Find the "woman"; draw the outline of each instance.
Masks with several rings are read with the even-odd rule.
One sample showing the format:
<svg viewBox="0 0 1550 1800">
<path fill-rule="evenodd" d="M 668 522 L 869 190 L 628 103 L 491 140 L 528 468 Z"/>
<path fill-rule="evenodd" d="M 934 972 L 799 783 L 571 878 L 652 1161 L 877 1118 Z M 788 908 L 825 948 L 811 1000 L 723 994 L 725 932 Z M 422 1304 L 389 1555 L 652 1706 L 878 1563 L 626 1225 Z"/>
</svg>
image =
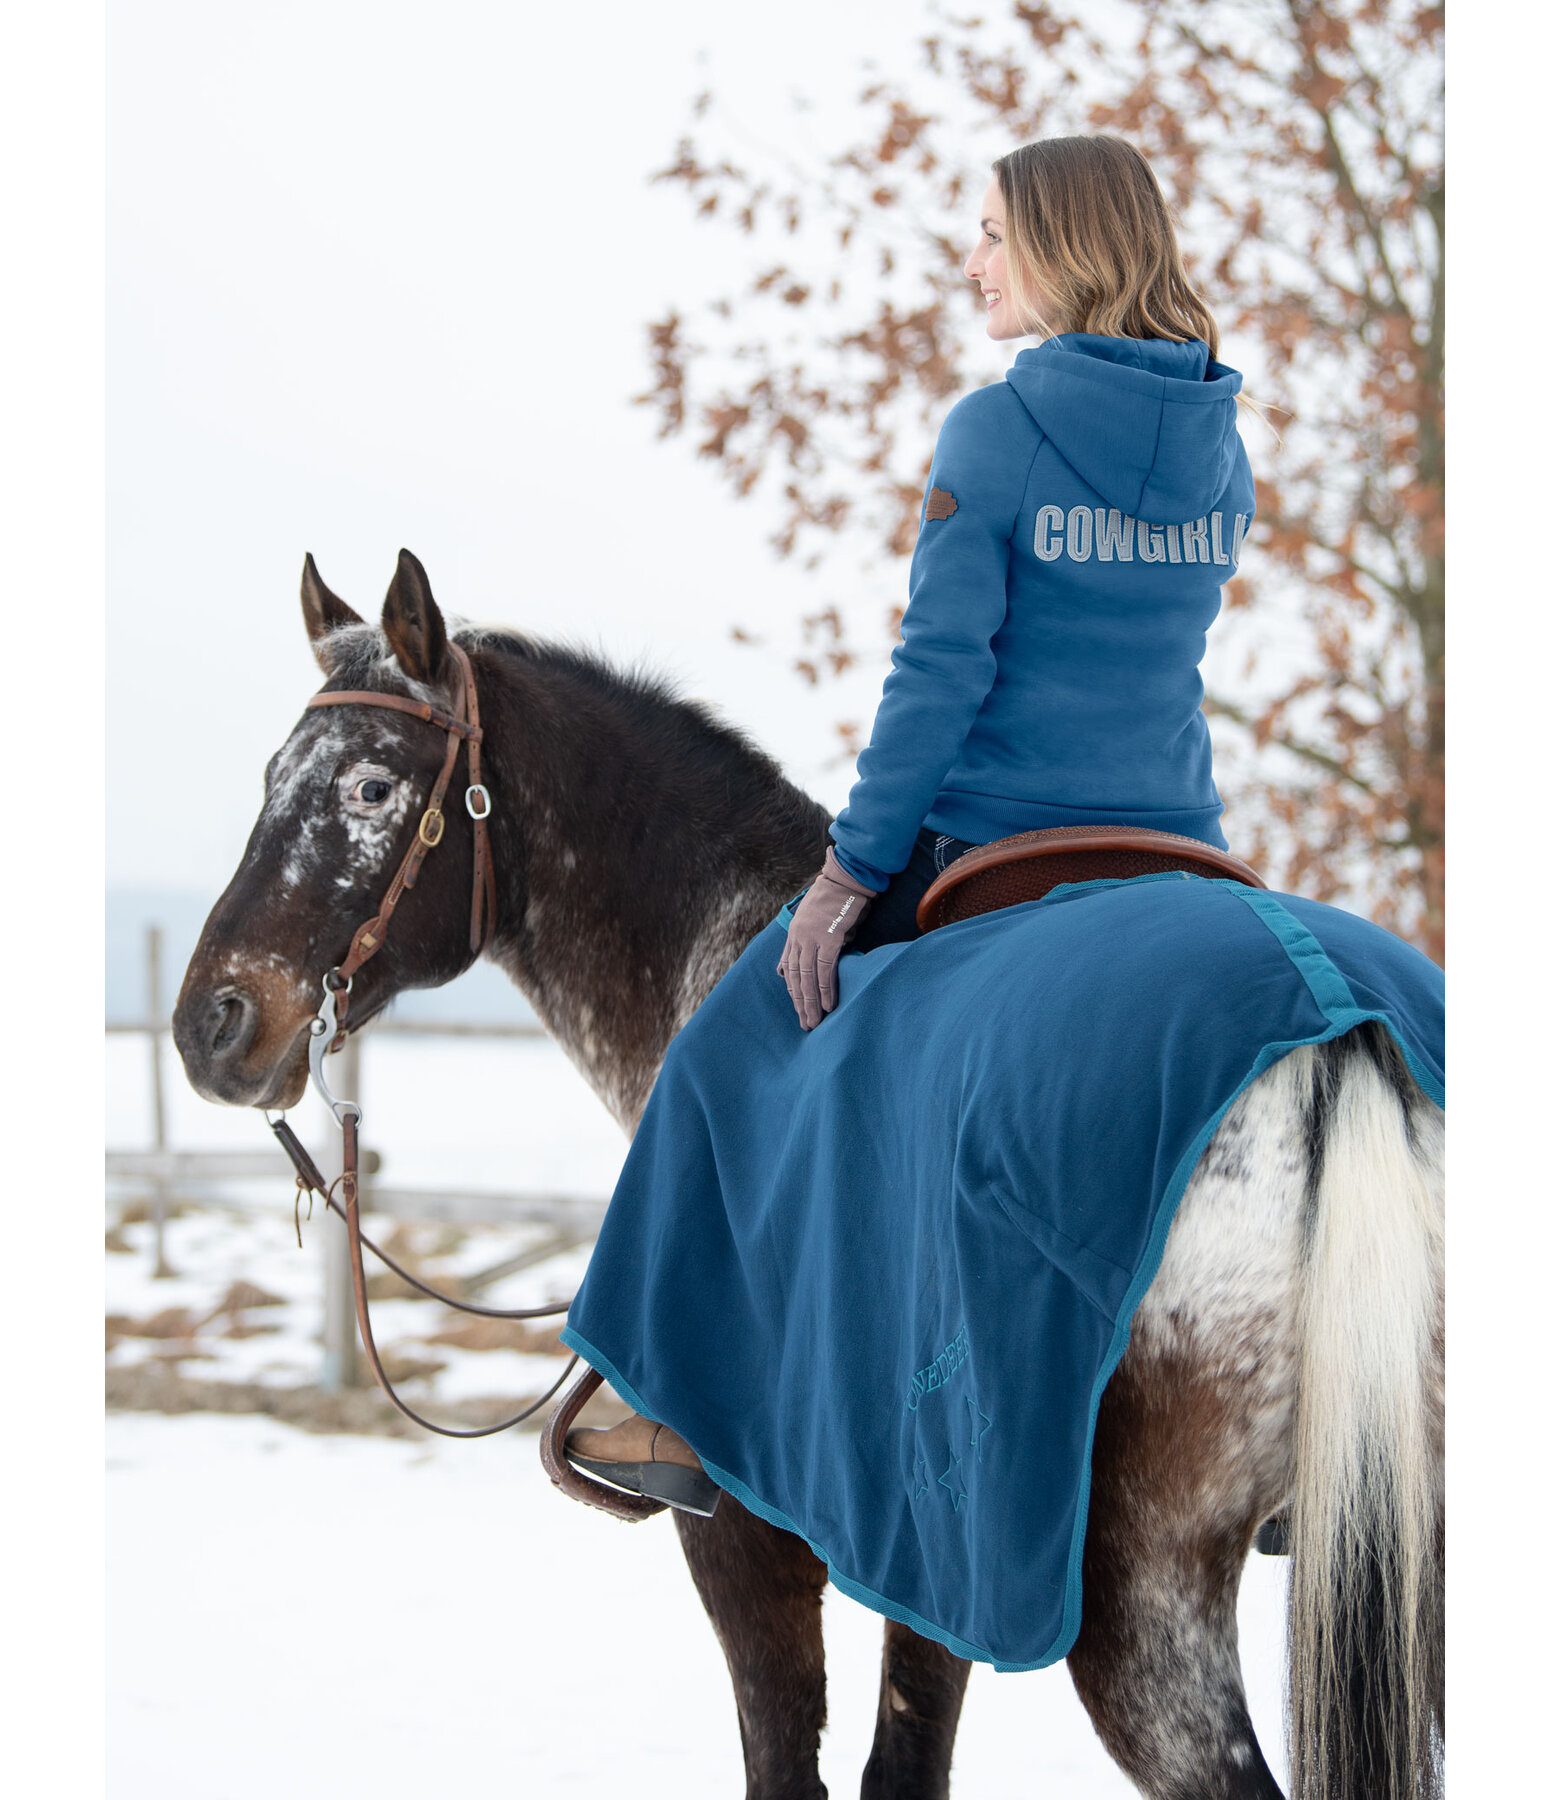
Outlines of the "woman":
<svg viewBox="0 0 1550 1800">
<path fill-rule="evenodd" d="M 1042 338 L 1020 354 L 1004 379 L 964 396 L 947 416 L 934 453 L 899 644 L 850 799 L 834 823 L 823 869 L 794 912 L 779 966 L 802 1026 L 811 1031 L 836 1004 L 838 955 L 916 937 L 915 908 L 926 887 L 958 854 L 993 839 L 1058 825 L 1130 825 L 1181 833 L 1225 849 L 1197 665 L 1254 512 L 1252 476 L 1235 421 L 1241 376 L 1216 361 L 1216 323 L 1185 271 L 1166 205 L 1146 159 L 1120 138 L 1097 136 L 1043 140 L 998 160 L 981 204 L 980 237 L 964 268 L 984 296 L 991 339 Z M 636 1416 L 609 1431 L 575 1431 L 568 1445 L 576 1461 L 620 1485 L 704 1512 L 717 1494 L 690 1447 L 668 1429 Z"/>
</svg>

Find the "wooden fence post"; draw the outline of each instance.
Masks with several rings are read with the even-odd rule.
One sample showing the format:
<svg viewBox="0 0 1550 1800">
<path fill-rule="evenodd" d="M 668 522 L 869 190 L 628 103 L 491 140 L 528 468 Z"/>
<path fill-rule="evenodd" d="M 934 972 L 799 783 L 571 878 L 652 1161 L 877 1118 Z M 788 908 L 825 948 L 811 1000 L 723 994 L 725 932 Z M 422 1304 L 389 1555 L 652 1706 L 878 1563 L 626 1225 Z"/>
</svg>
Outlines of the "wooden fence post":
<svg viewBox="0 0 1550 1800">
<path fill-rule="evenodd" d="M 146 965 L 146 1000 L 150 1065 L 153 1149 L 160 1154 L 166 1150 L 166 1126 L 162 1058 L 162 1043 L 165 1021 L 162 1003 L 162 929 L 158 924 L 147 925 L 145 941 Z M 152 1184 L 151 1206 L 154 1248 L 153 1279 L 171 1278 L 177 1274 L 165 1255 L 165 1231 L 168 1196 L 167 1182 L 159 1177 Z"/>
<path fill-rule="evenodd" d="M 228 1182 L 273 1181 L 278 1193 L 290 1191 L 290 1168 L 278 1148 L 179 1152 L 169 1144 L 162 1042 L 171 1032 L 162 997 L 163 932 L 152 924 L 145 934 L 145 1018 L 132 1021 L 105 1021 L 106 1032 L 143 1034 L 150 1042 L 151 1149 L 105 1152 L 107 1182 L 130 1182 L 133 1198 L 149 1192 L 156 1275 L 177 1275 L 165 1256 L 165 1220 L 173 1204 L 219 1207 L 241 1213 L 255 1210 L 250 1201 L 220 1197 L 214 1190 Z M 545 1239 L 462 1278 L 469 1295 L 595 1238 L 607 1201 L 568 1194 L 396 1188 L 378 1180 L 382 1160 L 376 1150 L 363 1150 L 359 1169 L 362 1210 L 375 1206 L 394 1219 L 435 1220 L 466 1225 L 541 1225 L 549 1228 Z M 330 1392 L 368 1385 L 356 1324 L 347 1232 L 342 1221 L 324 1207 L 320 1222 L 324 1247 L 322 1347 L 319 1387 Z M 547 1035 L 537 1023 L 381 1020 L 373 1031 L 436 1039 L 545 1040 Z M 353 1035 L 330 1064 L 330 1085 L 345 1098 L 361 1100 L 361 1040 Z M 319 1156 L 319 1167 L 329 1178 L 340 1173 L 343 1143 L 332 1119 L 323 1127 L 332 1147 Z"/>
<path fill-rule="evenodd" d="M 323 1352 L 320 1386 L 326 1393 L 361 1386 L 361 1369 L 347 1231 L 343 1220 L 325 1207 L 322 1221 L 324 1241 L 324 1297 Z M 361 1059 L 359 1038 L 352 1034 L 338 1053 L 330 1058 L 329 1086 L 341 1097 L 361 1102 Z M 324 1170 L 332 1177 L 342 1168 L 342 1136 L 329 1120 L 333 1149 Z M 366 1210 L 367 1180 L 364 1168 L 359 1173 L 360 1206 Z"/>
</svg>

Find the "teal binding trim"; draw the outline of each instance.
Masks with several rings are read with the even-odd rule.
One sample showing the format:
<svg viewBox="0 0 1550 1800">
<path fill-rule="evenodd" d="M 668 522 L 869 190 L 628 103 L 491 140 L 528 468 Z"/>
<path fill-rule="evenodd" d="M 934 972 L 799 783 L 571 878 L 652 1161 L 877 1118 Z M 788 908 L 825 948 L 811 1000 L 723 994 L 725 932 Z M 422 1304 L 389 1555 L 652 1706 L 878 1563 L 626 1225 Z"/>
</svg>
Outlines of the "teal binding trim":
<svg viewBox="0 0 1550 1800">
<path fill-rule="evenodd" d="M 1251 909 L 1277 940 L 1303 979 L 1320 1010 L 1332 1024 L 1361 1012 L 1348 986 L 1318 939 L 1283 907 L 1273 893 L 1226 880 L 1221 885 Z"/>
<path fill-rule="evenodd" d="M 808 890 L 804 889 L 784 905 L 776 916 L 775 922 L 788 932 L 796 909 Z"/>
<path fill-rule="evenodd" d="M 830 1554 L 778 1509 L 764 1502 L 734 1475 L 706 1461 L 703 1465 L 714 1481 L 756 1515 L 802 1539 L 827 1566 L 833 1585 L 859 1604 L 907 1626 L 965 1659 L 988 1663 L 1002 1672 L 1030 1672 L 1064 1660 L 1079 1634 L 1082 1606 L 1081 1570 L 1090 1501 L 1092 1452 L 1102 1395 L 1128 1346 L 1133 1316 L 1159 1268 L 1175 1213 L 1201 1155 L 1230 1108 L 1250 1085 L 1292 1050 L 1336 1039 L 1367 1020 L 1382 1024 L 1396 1043 L 1419 1087 L 1441 1108 L 1445 1093 L 1387 1013 L 1361 1008 L 1321 943 L 1267 892 L 1227 880 L 1211 880 L 1211 887 L 1228 890 L 1256 913 L 1301 976 L 1327 1022 L 1323 1032 L 1262 1046 L 1247 1072 L 1196 1135 L 1177 1164 L 1167 1186 L 1142 1259 L 1118 1311 L 1110 1347 L 1093 1384 L 1079 1490 L 1069 1556 L 1061 1630 L 1052 1645 L 1034 1662 L 1006 1662 L 866 1587 L 837 1568 Z M 605 1357 L 567 1324 L 560 1333 L 561 1341 L 602 1373 L 633 1409 L 652 1419 L 660 1417 Z M 1060 885 L 1034 904 L 1046 904 L 1053 895 L 1075 898 L 1084 890 L 1126 884 L 1118 879 Z M 1165 872 L 1129 880 L 1205 879 Z M 788 926 L 795 900 L 780 915 Z"/>
<path fill-rule="evenodd" d="M 1386 1012 L 1365 1010 L 1358 1005 L 1345 980 L 1317 937 L 1297 920 L 1272 893 L 1227 880 L 1216 883 L 1247 905 L 1274 935 L 1305 982 L 1316 1005 L 1335 1029 L 1330 1035 L 1339 1035 L 1370 1019 L 1382 1024 L 1398 1047 L 1414 1080 L 1432 1102 L 1445 1110 L 1445 1091 L 1441 1081 L 1413 1051 L 1393 1018 Z"/>
<path fill-rule="evenodd" d="M 1093 1386 L 1081 1480 L 1067 1576 L 1062 1632 L 1046 1662 L 1063 1657 L 1075 1641 L 1080 1626 L 1082 1593 L 1081 1568 L 1090 1499 L 1092 1451 L 1100 1402 L 1108 1382 L 1128 1346 L 1132 1318 L 1160 1266 L 1174 1215 L 1201 1155 L 1231 1106 L 1251 1084 L 1292 1050 L 1336 1039 L 1368 1020 L 1382 1024 L 1399 1049 L 1417 1085 L 1441 1108 L 1446 1095 L 1388 1013 L 1359 1008 L 1344 978 L 1317 938 L 1294 918 L 1270 892 L 1221 879 L 1211 885 L 1229 891 L 1250 907 L 1276 939 L 1303 979 L 1328 1024 L 1323 1032 L 1303 1038 L 1264 1045 L 1229 1097 L 1204 1124 L 1179 1161 L 1166 1188 L 1143 1258 L 1119 1310 L 1111 1345 Z"/>
<path fill-rule="evenodd" d="M 786 1514 L 764 1502 L 736 1477 L 702 1458 L 702 1465 L 717 1485 L 767 1522 L 800 1538 L 827 1565 L 831 1581 L 840 1591 L 867 1608 L 903 1624 L 923 1636 L 940 1643 L 963 1659 L 989 1662 L 1001 1672 L 1027 1672 L 1048 1666 L 1064 1657 L 1069 1644 L 1035 1662 L 1001 1662 L 984 1649 L 971 1644 L 846 1576 L 835 1564 L 829 1552 L 805 1534 Z M 567 1324 L 560 1333 L 561 1340 L 603 1375 L 633 1410 L 676 1429 L 670 1419 L 662 1419 L 619 1373 L 610 1360 Z"/>
</svg>

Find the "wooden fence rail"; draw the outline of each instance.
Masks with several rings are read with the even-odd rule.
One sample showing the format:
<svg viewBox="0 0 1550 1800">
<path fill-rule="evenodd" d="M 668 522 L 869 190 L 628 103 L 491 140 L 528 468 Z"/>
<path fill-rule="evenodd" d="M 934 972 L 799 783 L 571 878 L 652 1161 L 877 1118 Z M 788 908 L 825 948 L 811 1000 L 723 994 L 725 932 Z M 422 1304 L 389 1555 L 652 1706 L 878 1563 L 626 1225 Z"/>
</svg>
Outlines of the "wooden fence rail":
<svg viewBox="0 0 1550 1800">
<path fill-rule="evenodd" d="M 228 1191 L 233 1183 L 273 1182 L 288 1207 L 294 1172 L 280 1150 L 181 1150 L 168 1143 L 162 1050 L 172 1028 L 162 997 L 162 931 L 152 924 L 145 937 L 145 1017 L 137 1022 L 107 1021 L 106 1033 L 143 1035 L 149 1047 L 151 1147 L 139 1150 L 107 1149 L 104 1174 L 111 1194 L 147 1197 L 153 1226 L 152 1251 L 156 1278 L 175 1274 L 166 1254 L 165 1226 L 169 1206 L 190 1203 L 240 1213 L 270 1209 L 250 1196 Z M 464 1293 L 480 1291 L 502 1278 L 596 1239 L 607 1198 L 560 1193 L 411 1188 L 377 1182 L 383 1158 L 368 1149 L 361 1160 L 363 1210 L 405 1220 L 461 1224 L 529 1224 L 549 1227 L 536 1245 L 462 1279 Z M 320 1386 L 331 1391 L 360 1384 L 363 1376 L 343 1223 L 326 1211 L 322 1218 L 324 1330 Z M 376 1020 L 369 1034 L 461 1039 L 548 1039 L 537 1024 Z M 352 1037 L 339 1054 L 333 1085 L 346 1096 L 361 1098 L 363 1037 Z M 337 1174 L 337 1164 L 322 1163 L 324 1174 Z"/>
</svg>

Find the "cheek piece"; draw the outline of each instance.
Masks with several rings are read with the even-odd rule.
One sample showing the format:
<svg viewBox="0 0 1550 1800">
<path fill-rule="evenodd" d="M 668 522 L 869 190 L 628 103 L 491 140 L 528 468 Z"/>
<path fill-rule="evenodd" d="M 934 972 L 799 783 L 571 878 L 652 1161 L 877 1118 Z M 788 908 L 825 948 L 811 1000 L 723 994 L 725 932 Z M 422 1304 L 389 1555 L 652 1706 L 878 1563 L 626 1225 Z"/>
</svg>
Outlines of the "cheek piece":
<svg viewBox="0 0 1550 1800">
<path fill-rule="evenodd" d="M 449 641 L 448 648 L 460 672 L 459 708 L 453 714 L 421 701 L 364 690 L 324 692 L 307 701 L 308 709 L 347 705 L 368 705 L 406 713 L 444 730 L 448 736 L 444 761 L 414 837 L 376 913 L 356 930 L 344 960 L 324 977 L 325 985 L 335 996 L 335 1036 L 329 1044 L 342 1040 L 352 977 L 380 948 L 395 910 L 404 893 L 413 887 L 427 854 L 440 842 L 446 826 L 442 806 L 461 744 L 467 743 L 469 783 L 463 800 L 474 823 L 474 857 L 469 948 L 476 957 L 495 931 L 495 878 L 486 825 L 491 811 L 490 794 L 481 781 L 480 748 L 482 741 L 476 684 L 471 663 L 462 647 Z"/>
</svg>

